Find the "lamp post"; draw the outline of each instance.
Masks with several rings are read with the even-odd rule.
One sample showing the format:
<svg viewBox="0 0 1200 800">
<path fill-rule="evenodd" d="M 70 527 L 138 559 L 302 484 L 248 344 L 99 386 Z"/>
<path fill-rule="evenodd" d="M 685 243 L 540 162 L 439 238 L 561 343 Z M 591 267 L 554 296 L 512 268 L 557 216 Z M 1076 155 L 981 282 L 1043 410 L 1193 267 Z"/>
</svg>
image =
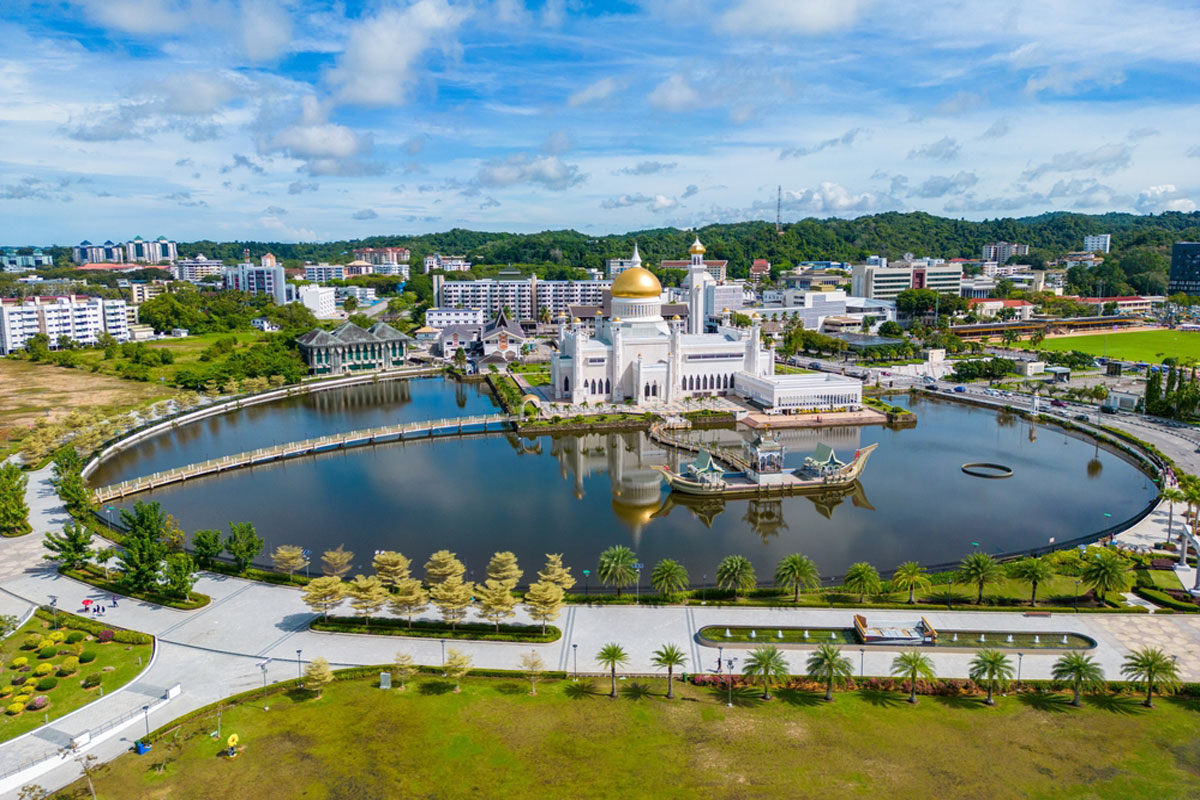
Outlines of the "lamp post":
<svg viewBox="0 0 1200 800">
<path fill-rule="evenodd" d="M 297 665 L 298 679 L 302 679 L 302 664 L 301 657 L 302 649 L 296 649 L 297 659 Z"/>
<path fill-rule="evenodd" d="M 577 652 L 578 644 L 573 642 L 572 647 L 574 663 L 574 679 L 578 682 L 578 669 Z"/>
<path fill-rule="evenodd" d="M 635 588 L 635 604 L 640 604 L 640 578 L 642 570 L 639 567 L 636 571 L 637 576 Z"/>
<path fill-rule="evenodd" d="M 1021 676 L 1023 657 L 1023 652 L 1018 652 L 1018 660 L 1017 681 L 1018 687 L 1021 682 Z"/>
<path fill-rule="evenodd" d="M 150 733 L 150 729 L 149 725 L 148 716 L 149 705 L 143 705 L 142 708 L 144 715 L 146 730 L 146 736 L 148 740 Z"/>
<path fill-rule="evenodd" d="M 865 648 L 860 648 L 860 677 L 865 677 Z"/>
<path fill-rule="evenodd" d="M 1075 588 L 1073 601 L 1074 605 L 1074 613 L 1078 613 L 1078 599 L 1080 580 L 1074 580 Z"/>
<path fill-rule="evenodd" d="M 718 649 L 719 649 L 717 670 L 718 674 L 720 672 L 723 660 L 723 646 L 718 645 Z"/>
<path fill-rule="evenodd" d="M 732 700 L 732 674 L 734 663 L 738 660 L 735 656 L 727 660 L 728 676 L 728 698 L 727 707 L 731 708 L 733 707 Z"/>
<path fill-rule="evenodd" d="M 585 569 L 582 571 L 585 577 L 585 598 L 590 599 L 590 591 L 589 578 L 591 570 L 589 569 Z"/>
<path fill-rule="evenodd" d="M 445 640 L 441 638 L 440 642 L 441 646 L 441 657 L 443 669 L 442 676 L 446 678 L 445 663 Z"/>
</svg>

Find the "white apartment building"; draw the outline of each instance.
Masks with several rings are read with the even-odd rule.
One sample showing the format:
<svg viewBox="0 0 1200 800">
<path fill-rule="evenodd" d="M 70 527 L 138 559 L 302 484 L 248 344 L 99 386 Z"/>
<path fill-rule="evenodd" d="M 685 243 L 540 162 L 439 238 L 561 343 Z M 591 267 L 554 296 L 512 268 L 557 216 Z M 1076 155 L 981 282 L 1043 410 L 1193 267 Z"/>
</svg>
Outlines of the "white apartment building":
<svg viewBox="0 0 1200 800">
<path fill-rule="evenodd" d="M 192 282 L 199 282 L 206 277 L 214 275 L 221 276 L 225 267 L 223 262 L 218 259 L 209 259 L 202 253 L 193 258 L 178 260 L 171 268 L 171 272 L 176 279 Z"/>
<path fill-rule="evenodd" d="M 727 270 L 728 260 L 722 260 L 705 259 L 703 262 L 706 270 L 713 280 L 719 283 L 726 281 L 727 277 Z M 690 262 L 686 260 L 664 260 L 660 262 L 661 269 L 676 269 L 685 270 L 689 268 Z"/>
<path fill-rule="evenodd" d="M 471 267 L 471 262 L 465 260 L 464 256 L 442 256 L 439 252 L 425 257 L 424 262 L 424 272 L 428 273 L 434 270 L 440 270 L 445 272 L 462 271 L 469 271 Z"/>
<path fill-rule="evenodd" d="M 126 257 L 125 261 L 132 263 L 141 263 L 156 264 L 162 262 L 175 262 L 178 258 L 178 250 L 177 243 L 169 240 L 162 236 L 152 241 L 143 240 L 139 235 L 125 244 Z"/>
<path fill-rule="evenodd" d="M 337 315 L 335 292 L 334 288 L 307 284 L 298 287 L 295 293 L 296 300 L 311 310 L 317 318 L 331 318 Z"/>
<path fill-rule="evenodd" d="M 344 280 L 346 276 L 345 266 L 341 265 L 332 265 L 324 262 L 317 264 L 306 264 L 304 267 L 304 276 L 306 281 L 321 283 L 325 283 L 331 280 Z"/>
<path fill-rule="evenodd" d="M 1014 264 L 1008 264 L 993 262 L 985 262 L 981 265 L 982 275 L 986 277 L 1006 277 L 1021 273 L 1030 272 L 1030 265 Z"/>
<path fill-rule="evenodd" d="M 894 300 L 899 293 L 908 289 L 927 289 L 956 295 L 960 294 L 963 271 L 961 264 L 949 264 L 944 263 L 934 266 L 909 268 L 874 266 L 868 264 L 856 265 L 852 272 L 852 295 L 874 299 Z"/>
<path fill-rule="evenodd" d="M 982 261 L 994 261 L 1003 264 L 1013 255 L 1027 255 L 1030 247 L 1026 244 L 1013 243 L 1001 241 L 983 245 L 982 250 Z"/>
<path fill-rule="evenodd" d="M 535 319 L 540 308 L 548 308 L 552 318 L 567 311 L 569 305 L 602 305 L 604 293 L 613 283 L 608 280 L 540 280 L 533 276 L 518 278 L 508 278 L 502 273 L 500 278 L 469 281 L 441 281 L 434 278 L 435 299 L 440 308 L 481 308 L 489 319 L 495 316 L 503 309 L 508 308 L 515 319 Z"/>
<path fill-rule="evenodd" d="M 223 285 L 226 290 L 239 291 L 254 295 L 263 294 L 271 296 L 277 305 L 284 305 L 288 300 L 286 278 L 284 267 L 276 265 L 266 266 L 267 258 L 263 257 L 263 265 L 256 265 L 252 263 L 242 263 L 223 269 Z"/>
<path fill-rule="evenodd" d="M 642 266 L 642 260 L 635 242 L 632 257 L 626 259 L 620 258 L 606 260 L 606 274 L 609 279 L 614 279 L 623 272 L 629 269 Z"/>
<path fill-rule="evenodd" d="M 0 253 L 0 271 L 11 273 L 19 273 L 43 267 L 50 267 L 54 266 L 53 256 L 46 255 L 39 249 L 34 249 L 30 255 L 19 255 L 15 248 L 7 248 Z"/>
<path fill-rule="evenodd" d="M 484 309 L 480 308 L 459 308 L 435 307 L 427 310 L 425 314 L 425 326 L 441 329 L 451 325 L 483 325 L 485 321 Z"/>
<path fill-rule="evenodd" d="M 410 278 L 410 265 L 403 263 L 384 263 L 375 265 L 374 270 L 375 274 L 381 275 L 400 276 L 406 281 Z"/>
<path fill-rule="evenodd" d="M 114 243 L 110 239 L 101 245 L 93 245 L 90 241 L 84 240 L 79 245 L 72 248 L 72 257 L 76 264 L 95 263 L 123 263 L 125 259 L 124 245 Z"/>
<path fill-rule="evenodd" d="M 410 260 L 411 254 L 409 249 L 402 247 L 366 247 L 353 250 L 354 259 L 374 265 L 395 264 L 404 264 Z"/>
<path fill-rule="evenodd" d="M 335 299 L 338 301 L 343 301 L 348 297 L 354 297 L 360 307 L 372 305 L 377 301 L 376 288 L 371 288 L 355 286 L 346 286 L 344 287 L 335 287 Z"/>
<path fill-rule="evenodd" d="M 169 291 L 169 282 L 163 281 L 152 281 L 148 282 L 131 282 L 128 287 L 130 291 L 132 305 L 137 306 L 145 302 Z"/>
<path fill-rule="evenodd" d="M 0 302 L 0 355 L 8 355 L 23 348 L 32 336 L 42 332 L 49 337 L 51 349 L 57 349 L 59 336 L 65 336 L 84 345 L 95 345 L 101 334 L 108 333 L 119 341 L 128 341 L 130 337 L 125 300 L 67 297 L 39 298 L 19 303 Z"/>
<path fill-rule="evenodd" d="M 1089 235 L 1084 237 L 1082 250 L 1090 252 L 1098 252 L 1109 253 L 1111 245 L 1111 234 L 1100 234 L 1098 235 Z"/>
</svg>

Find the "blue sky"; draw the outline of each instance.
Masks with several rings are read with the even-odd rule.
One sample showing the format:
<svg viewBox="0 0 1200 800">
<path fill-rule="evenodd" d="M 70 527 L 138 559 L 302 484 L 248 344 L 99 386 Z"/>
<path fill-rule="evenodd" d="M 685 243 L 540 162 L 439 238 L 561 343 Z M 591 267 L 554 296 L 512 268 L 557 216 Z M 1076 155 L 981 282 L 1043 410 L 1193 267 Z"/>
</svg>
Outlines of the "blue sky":
<svg viewBox="0 0 1200 800">
<path fill-rule="evenodd" d="M 783 185 L 785 219 L 913 210 L 973 219 L 1057 210 L 1157 212 L 1196 209 L 1200 197 L 1200 12 L 1194 2 L 1112 0 L 1017 2 L 838 0 L 417 0 L 6 0 L 0 8 L 0 243 L 58 243 L 164 235 L 174 238 L 309 240 L 466 228 L 527 231 L 572 227 L 593 234 L 775 217 L 776 186 Z"/>
</svg>

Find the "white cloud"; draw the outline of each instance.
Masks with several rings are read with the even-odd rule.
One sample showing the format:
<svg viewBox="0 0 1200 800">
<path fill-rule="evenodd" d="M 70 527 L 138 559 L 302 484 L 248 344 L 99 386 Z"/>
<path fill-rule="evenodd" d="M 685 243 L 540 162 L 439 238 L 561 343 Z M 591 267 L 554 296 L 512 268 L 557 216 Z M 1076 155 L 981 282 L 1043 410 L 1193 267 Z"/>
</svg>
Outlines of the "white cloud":
<svg viewBox="0 0 1200 800">
<path fill-rule="evenodd" d="M 908 159 L 927 158 L 946 161 L 954 159 L 959 154 L 961 147 L 955 139 L 946 136 L 941 139 L 920 146 L 910 151 Z"/>
<path fill-rule="evenodd" d="M 266 216 L 271 216 L 275 217 L 287 215 L 287 210 L 281 207 L 272 205 L 267 207 L 262 213 Z"/>
<path fill-rule="evenodd" d="M 288 185 L 288 195 L 296 195 L 301 194 L 306 191 L 316 191 L 319 187 L 315 182 L 294 181 Z"/>
<path fill-rule="evenodd" d="M 417 70 L 424 61 L 424 53 L 432 47 L 452 48 L 454 43 L 450 36 L 469 16 L 467 8 L 451 4 L 445 0 L 418 0 L 405 8 L 386 7 L 374 16 L 362 20 L 352 27 L 346 41 L 346 47 L 336 67 L 328 73 L 329 82 L 336 87 L 336 97 L 340 102 L 368 106 L 402 105 L 407 101 L 410 87 L 417 80 Z"/>
<path fill-rule="evenodd" d="M 676 73 L 670 76 L 656 87 L 649 95 L 648 99 L 651 105 L 659 110 L 677 112 L 694 108 L 700 104 L 700 95 L 690 84 L 684 75 Z"/>
<path fill-rule="evenodd" d="M 609 76 L 600 79 L 568 96 L 568 106 L 575 108 L 610 97 L 620 88 L 617 81 Z"/>
<path fill-rule="evenodd" d="M 658 193 L 649 207 L 651 211 L 658 213 L 675 208 L 678 204 L 678 200 L 672 197 L 668 197 Z"/>
<path fill-rule="evenodd" d="M 302 159 L 317 158 L 346 158 L 368 152 L 371 148 L 369 137 L 363 137 L 348 127 L 338 124 L 325 122 L 306 124 L 302 123 L 290 126 L 278 132 L 272 139 L 272 149 L 281 150 L 293 157 Z"/>
<path fill-rule="evenodd" d="M 504 187 L 525 183 L 539 185 L 549 190 L 560 191 L 584 181 L 587 176 L 580 173 L 577 165 L 564 163 L 557 155 L 531 155 L 527 153 L 517 153 L 505 159 L 488 161 L 480 169 L 475 179 L 477 185 L 491 187 Z"/>
<path fill-rule="evenodd" d="M 610 210 L 615 209 L 624 208 L 639 204 L 653 202 L 654 199 L 642 194 L 625 194 L 614 198 L 608 198 L 601 202 L 601 208 Z"/>
<path fill-rule="evenodd" d="M 857 214 L 870 213 L 897 207 L 899 205 L 894 198 L 869 192 L 861 193 L 854 193 L 838 183 L 826 181 L 813 188 L 806 188 L 798 191 L 786 190 L 782 201 L 785 209 L 804 213 L 842 215 L 850 213 Z"/>
<path fill-rule="evenodd" d="M 1021 176 L 1026 180 L 1035 179 L 1045 174 L 1055 172 L 1067 172 L 1088 169 L 1097 169 L 1102 173 L 1107 174 L 1128 166 L 1134 149 L 1126 144 L 1111 144 L 1102 146 L 1088 152 L 1072 151 L 1056 154 L 1048 161 L 1024 171 Z"/>
<path fill-rule="evenodd" d="M 951 176 L 931 176 L 914 189 L 912 195 L 923 198 L 935 198 L 942 197 L 948 194 L 961 194 L 979 182 L 979 177 L 973 172 L 961 171 Z"/>
<path fill-rule="evenodd" d="M 672 170 L 676 168 L 677 162 L 663 162 L 655 160 L 648 160 L 640 162 L 632 167 L 627 167 L 616 170 L 613 174 L 640 175 L 649 175 Z"/>
<path fill-rule="evenodd" d="M 186 29 L 193 18 L 190 7 L 171 0 L 83 0 L 83 6 L 88 16 L 101 25 L 135 34 L 153 34 L 176 33 Z"/>
<path fill-rule="evenodd" d="M 849 26 L 855 22 L 863 9 L 870 3 L 866 0 L 740 0 L 713 23 L 718 31 L 739 34 L 765 34 L 777 36 L 788 34 L 810 35 L 824 33 Z"/>
<path fill-rule="evenodd" d="M 1197 204 L 1177 190 L 1173 184 L 1165 184 L 1149 187 L 1138 194 L 1134 204 L 1135 208 L 1142 213 L 1155 213 L 1167 211 L 1190 212 L 1197 210 Z"/>
<path fill-rule="evenodd" d="M 158 98 L 157 106 L 170 113 L 186 115 L 209 115 L 239 96 L 241 89 L 238 81 L 230 74 L 205 71 L 177 72 L 147 86 L 148 92 Z"/>
<path fill-rule="evenodd" d="M 869 137 L 870 129 L 858 127 L 846 131 L 839 136 L 823 140 L 812 146 L 805 146 L 789 149 L 785 149 L 780 152 L 780 158 L 800 157 L 817 153 L 835 146 L 849 146 L 859 139 Z"/>
<path fill-rule="evenodd" d="M 1026 84 L 1026 91 L 1033 95 L 1044 90 L 1059 94 L 1072 94 L 1081 89 L 1096 87 L 1104 89 L 1111 88 L 1124 82 L 1125 76 L 1121 70 L 1100 64 L 1094 64 L 1075 67 L 1053 64 L 1040 74 L 1029 78 Z"/>
<path fill-rule="evenodd" d="M 368 208 L 357 211 L 351 215 L 354 220 L 369 220 L 377 218 L 379 216 L 375 210 Z"/>
<path fill-rule="evenodd" d="M 241 20 L 238 29 L 241 39 L 243 53 L 252 61 L 268 61 L 276 59 L 286 53 L 291 46 L 293 34 L 291 17 L 281 5 L 273 0 L 242 0 Z"/>
<path fill-rule="evenodd" d="M 997 120 L 985 131 L 977 138 L 984 139 L 995 139 L 1003 137 L 1011 131 L 1012 127 L 1010 121 L 1006 118 L 1002 118 Z"/>
<path fill-rule="evenodd" d="M 699 190 L 695 184 L 691 184 L 686 186 L 684 191 L 681 196 L 681 199 L 686 199 L 698 194 Z"/>
</svg>

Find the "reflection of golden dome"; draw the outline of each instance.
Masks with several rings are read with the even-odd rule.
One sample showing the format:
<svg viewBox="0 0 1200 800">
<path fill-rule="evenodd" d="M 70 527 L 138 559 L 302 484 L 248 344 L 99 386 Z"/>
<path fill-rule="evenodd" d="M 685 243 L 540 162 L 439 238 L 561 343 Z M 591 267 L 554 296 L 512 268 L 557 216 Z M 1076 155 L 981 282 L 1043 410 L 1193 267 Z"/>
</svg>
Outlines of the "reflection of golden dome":
<svg viewBox="0 0 1200 800">
<path fill-rule="evenodd" d="M 693 255 L 702 255 L 706 253 L 706 248 L 700 241 L 697 236 L 694 242 L 689 249 L 689 253 Z"/>
<path fill-rule="evenodd" d="M 649 270 L 639 267 L 635 267 L 622 272 L 612 284 L 611 291 L 613 297 L 626 298 L 657 298 L 662 294 L 662 288 L 660 282 Z"/>
<path fill-rule="evenodd" d="M 657 502 L 653 505 L 632 505 L 619 501 L 614 497 L 611 505 L 615 515 L 636 533 L 640 532 L 650 521 L 658 507 Z"/>
</svg>

